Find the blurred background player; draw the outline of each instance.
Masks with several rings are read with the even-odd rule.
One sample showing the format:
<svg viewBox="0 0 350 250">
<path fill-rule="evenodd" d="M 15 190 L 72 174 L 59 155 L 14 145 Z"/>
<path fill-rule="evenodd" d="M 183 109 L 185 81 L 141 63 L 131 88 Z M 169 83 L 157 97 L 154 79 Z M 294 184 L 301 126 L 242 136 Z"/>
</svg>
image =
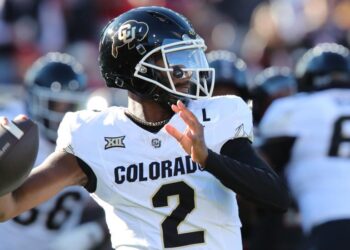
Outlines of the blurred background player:
<svg viewBox="0 0 350 250">
<path fill-rule="evenodd" d="M 350 104 L 349 50 L 343 46 L 333 43 L 322 43 L 308 50 L 296 64 L 296 76 L 298 80 L 298 88 L 303 93 L 277 100 L 270 106 L 260 124 L 260 132 L 269 144 L 270 149 L 268 154 L 270 162 L 280 162 L 275 156 L 283 157 L 286 163 L 284 172 L 291 191 L 297 203 L 301 216 L 301 225 L 308 240 L 306 249 L 327 250 L 341 250 L 350 248 L 350 201 L 348 196 L 350 191 Z"/>
<path fill-rule="evenodd" d="M 300 249 L 303 239 L 300 227 L 300 223 L 299 214 L 295 206 L 290 206 L 287 213 L 281 214 L 272 213 L 263 209 L 257 208 L 255 212 L 254 222 L 252 226 L 250 237 L 250 250 L 293 250 Z M 265 69 L 256 75 L 249 86 L 249 89 L 252 100 L 253 119 L 255 128 L 255 145 L 258 149 L 261 143 L 258 126 L 266 111 L 271 104 L 276 100 L 287 96 L 291 96 L 297 93 L 297 81 L 291 69 L 287 67 L 272 66 Z M 278 174 L 283 175 L 283 172 L 279 166 L 271 165 L 276 170 Z"/>
<path fill-rule="evenodd" d="M 247 77 L 246 73 L 247 69 L 245 62 L 241 59 L 237 57 L 235 53 L 225 50 L 214 50 L 206 54 L 207 59 L 210 67 L 215 69 L 215 85 L 213 93 L 213 96 L 226 95 L 236 95 L 240 97 L 245 101 L 248 102 L 249 98 L 248 86 L 247 81 Z"/>
<path fill-rule="evenodd" d="M 295 77 L 291 71 L 288 67 L 283 67 L 273 66 L 265 69 L 255 76 L 254 80 L 252 82 L 249 86 L 249 90 L 253 103 L 253 116 L 254 122 L 257 126 L 264 114 L 266 110 L 274 100 L 283 97 L 293 95 L 297 92 L 297 82 Z"/>
<path fill-rule="evenodd" d="M 0 116 L 7 116 L 11 119 L 19 113 L 25 113 L 39 124 L 40 134 L 39 152 L 35 164 L 37 165 L 54 150 L 58 126 L 66 111 L 74 111 L 78 109 L 85 99 L 86 83 L 86 77 L 81 66 L 74 58 L 67 54 L 57 53 L 50 53 L 38 59 L 28 70 L 25 79 L 25 103 L 20 99 L 9 101 L 8 105 L 2 107 Z M 0 233 L 1 249 L 12 250 L 26 249 L 49 250 L 72 249 L 76 250 L 91 249 L 102 241 L 105 236 L 101 226 L 95 222 L 80 224 L 84 210 L 91 200 L 83 188 L 79 187 L 71 187 L 59 193 L 56 197 L 29 211 L 24 213 L 12 220 L 0 224 Z"/>
</svg>

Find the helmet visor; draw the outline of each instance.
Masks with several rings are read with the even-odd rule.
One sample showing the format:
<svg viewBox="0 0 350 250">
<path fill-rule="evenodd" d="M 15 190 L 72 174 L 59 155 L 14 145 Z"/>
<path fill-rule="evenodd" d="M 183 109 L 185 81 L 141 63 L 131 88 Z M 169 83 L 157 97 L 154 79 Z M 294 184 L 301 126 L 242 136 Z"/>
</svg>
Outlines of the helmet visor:
<svg viewBox="0 0 350 250">
<path fill-rule="evenodd" d="M 186 88 L 183 87 L 187 82 L 188 88 L 187 94 L 191 88 L 195 95 L 196 90 L 209 96 L 210 94 L 206 84 L 209 77 L 211 76 L 212 72 L 208 70 L 209 66 L 203 50 L 199 48 L 193 49 L 180 50 L 172 52 L 165 53 L 167 67 L 171 70 L 169 72 L 170 84 L 171 88 L 176 91 L 180 91 L 186 94 Z"/>
</svg>

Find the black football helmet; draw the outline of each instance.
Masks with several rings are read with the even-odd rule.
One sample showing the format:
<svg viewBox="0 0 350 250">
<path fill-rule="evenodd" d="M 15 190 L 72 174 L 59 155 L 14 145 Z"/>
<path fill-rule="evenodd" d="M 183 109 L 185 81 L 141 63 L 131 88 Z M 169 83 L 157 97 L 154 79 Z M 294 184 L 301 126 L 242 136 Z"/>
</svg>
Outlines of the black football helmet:
<svg viewBox="0 0 350 250">
<path fill-rule="evenodd" d="M 220 87 L 227 87 L 234 91 L 236 95 L 240 96 L 240 97 L 246 101 L 248 101 L 249 97 L 249 92 L 247 78 L 247 68 L 245 62 L 239 58 L 232 52 L 224 50 L 215 50 L 210 52 L 206 54 L 209 66 L 215 69 L 215 84 L 214 91 L 213 95 L 224 94 L 219 91 Z"/>
<path fill-rule="evenodd" d="M 199 36 L 185 17 L 167 8 L 154 6 L 136 8 L 124 13 L 110 21 L 103 30 L 99 47 L 99 59 L 100 69 L 108 87 L 126 89 L 143 98 L 151 99 L 168 107 L 179 99 L 185 101 L 189 98 L 201 98 L 200 93 L 205 93 L 205 97 L 211 95 L 214 84 L 211 84 L 212 88 L 208 88 L 207 80 L 210 75 L 214 74 L 214 70 L 209 68 L 204 52 L 206 48 L 204 41 Z M 181 87 L 182 91 L 176 90 L 174 82 L 183 80 L 187 79 L 185 84 Z M 192 94 L 189 90 L 194 88 L 188 84 L 195 86 L 195 90 Z"/>
<path fill-rule="evenodd" d="M 275 99 L 295 94 L 297 91 L 297 82 L 294 76 L 289 68 L 285 67 L 276 67 L 274 66 L 267 68 L 258 74 L 257 74 L 252 83 L 249 87 L 250 94 L 253 102 L 253 118 L 255 123 L 258 124 L 260 121 L 266 110 Z"/>
<path fill-rule="evenodd" d="M 349 50 L 345 47 L 339 44 L 333 43 L 324 43 L 315 46 L 307 51 L 296 64 L 295 74 L 298 81 L 298 90 L 302 92 L 306 92 L 338 87 L 341 88 L 350 88 L 349 56 Z"/>
<path fill-rule="evenodd" d="M 56 141 L 57 133 L 58 126 L 66 112 L 71 111 L 75 111 L 82 106 L 85 98 L 85 91 L 87 87 L 86 77 L 81 65 L 71 55 L 55 52 L 51 52 L 38 59 L 28 70 L 25 76 L 26 98 L 26 106 L 28 115 L 38 123 L 43 134 L 51 141 Z"/>
</svg>

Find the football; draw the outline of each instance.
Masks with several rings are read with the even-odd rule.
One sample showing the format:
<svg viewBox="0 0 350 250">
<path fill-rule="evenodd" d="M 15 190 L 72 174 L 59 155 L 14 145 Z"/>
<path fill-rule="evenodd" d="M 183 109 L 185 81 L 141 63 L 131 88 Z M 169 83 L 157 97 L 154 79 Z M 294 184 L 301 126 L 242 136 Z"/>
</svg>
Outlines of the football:
<svg viewBox="0 0 350 250">
<path fill-rule="evenodd" d="M 39 136 L 38 127 L 36 123 L 29 119 L 25 120 L 17 121 L 11 121 L 6 125 L 0 125 L 0 196 L 1 196 L 14 190 L 20 186 L 28 176 L 33 166 L 37 155 L 39 143 Z"/>
</svg>

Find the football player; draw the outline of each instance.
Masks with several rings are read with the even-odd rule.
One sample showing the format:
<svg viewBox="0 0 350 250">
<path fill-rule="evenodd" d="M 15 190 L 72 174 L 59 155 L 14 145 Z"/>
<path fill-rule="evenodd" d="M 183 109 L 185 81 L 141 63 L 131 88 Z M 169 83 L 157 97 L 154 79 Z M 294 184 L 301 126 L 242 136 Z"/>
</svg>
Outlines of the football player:
<svg viewBox="0 0 350 250">
<path fill-rule="evenodd" d="M 56 151 L 45 160 L 19 189 L 0 198 L 0 220 L 6 220 L 44 201 L 67 186 L 76 185 L 84 186 L 104 209 L 112 240 L 112 246 L 116 249 L 223 249 L 242 249 L 240 226 L 236 197 L 237 193 L 276 211 L 284 211 L 289 204 L 289 196 L 278 175 L 256 154 L 251 145 L 252 121 L 250 109 L 241 98 L 231 96 L 210 98 L 214 85 L 208 88 L 207 79 L 214 70 L 209 67 L 204 52 L 205 44 L 185 17 L 169 9 L 160 7 L 140 7 L 124 13 L 109 22 L 103 30 L 100 42 L 100 69 L 108 87 L 128 89 L 128 107 L 111 107 L 99 112 L 87 110 L 67 113 L 59 127 Z"/>
<path fill-rule="evenodd" d="M 58 125 L 67 111 L 74 111 L 78 109 L 79 105 L 84 99 L 84 93 L 86 89 L 86 78 L 81 65 L 70 55 L 61 53 L 49 53 L 38 59 L 28 70 L 25 79 L 25 102 L 20 99 L 11 102 L 1 110 L 1 114 L 12 119 L 19 113 L 25 113 L 38 123 L 40 130 L 40 137 L 39 150 L 35 164 L 40 164 L 46 157 L 54 151 Z M 18 215 L 13 219 L 0 224 L 0 233 L 1 249 L 11 250 L 24 249 L 48 250 L 67 249 L 89 249 L 102 240 L 104 236 L 102 229 L 96 222 L 90 222 L 80 226 L 82 213 L 90 198 L 82 187 L 67 187 L 44 203 Z M 75 240 L 79 240 L 79 246 L 71 245 L 67 248 L 68 238 L 62 235 L 67 232 L 74 236 Z"/>
<path fill-rule="evenodd" d="M 289 97 L 278 99 L 270 106 L 260 124 L 260 131 L 266 142 L 266 148 L 269 148 L 269 159 L 276 164 L 285 163 L 285 174 L 291 191 L 297 203 L 301 216 L 301 222 L 303 230 L 309 241 L 308 249 L 326 250 L 335 249 L 348 249 L 350 245 L 350 203 L 348 197 L 350 190 L 350 159 L 349 134 L 350 116 L 350 97 L 349 50 L 343 46 L 333 43 L 323 43 L 308 50 L 296 64 L 296 75 L 298 82 L 298 88 L 302 93 Z"/>
</svg>

